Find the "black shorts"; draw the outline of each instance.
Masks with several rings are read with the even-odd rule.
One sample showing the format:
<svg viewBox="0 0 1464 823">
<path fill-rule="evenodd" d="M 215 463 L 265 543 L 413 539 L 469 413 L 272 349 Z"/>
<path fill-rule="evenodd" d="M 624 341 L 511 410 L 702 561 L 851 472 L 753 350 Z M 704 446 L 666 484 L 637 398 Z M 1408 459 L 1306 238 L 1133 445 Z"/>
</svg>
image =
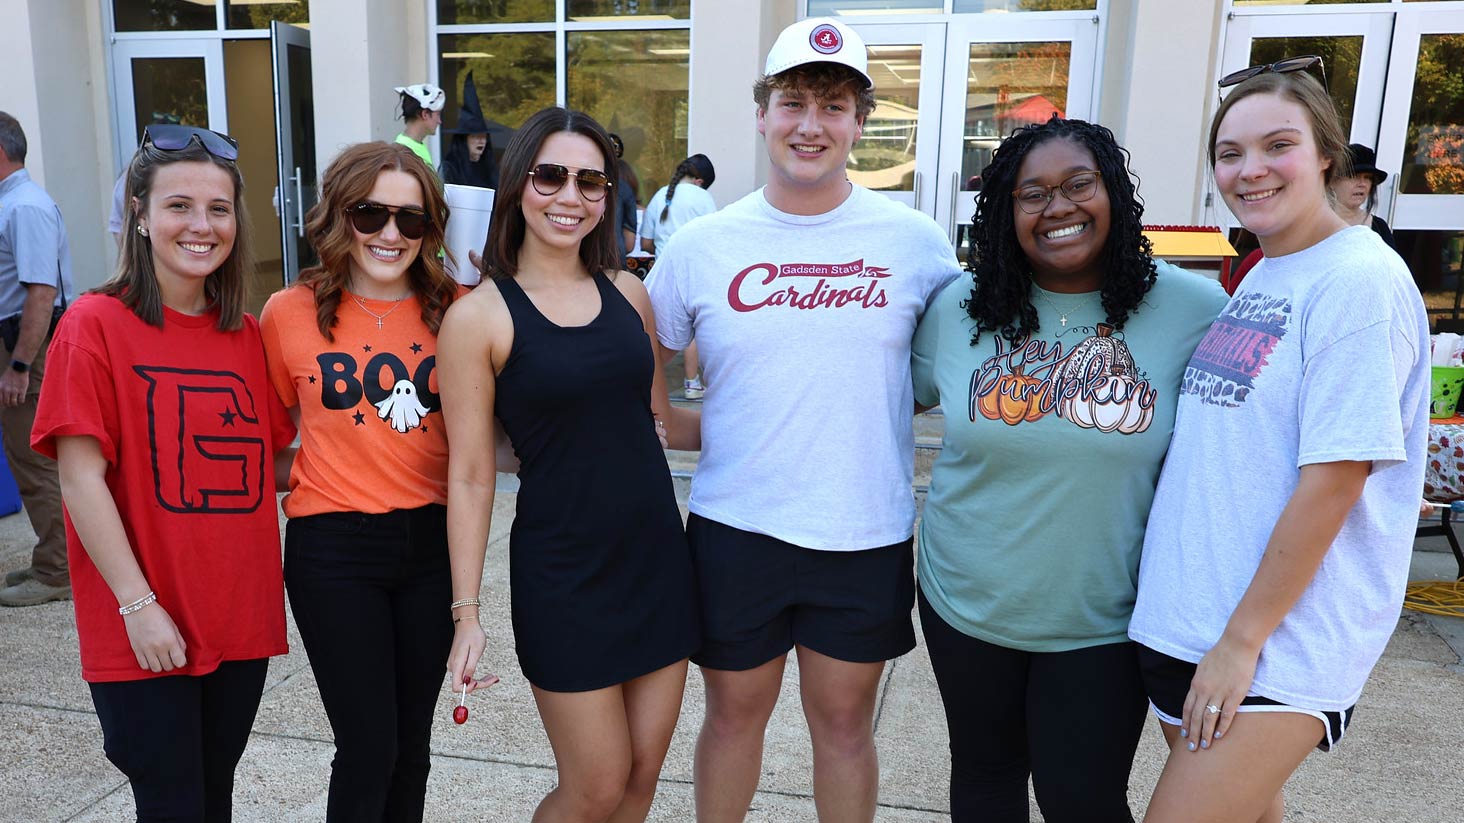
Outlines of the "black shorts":
<svg viewBox="0 0 1464 823">
<path fill-rule="evenodd" d="M 702 616 L 702 645 L 691 661 L 707 668 L 732 671 L 749 670 L 781 656 L 797 645 L 848 663 L 882 662 L 903 655 L 915 646 L 912 612 L 914 601 L 913 540 L 860 551 L 827 551 L 802 548 L 766 535 L 744 531 L 692 514 L 687 522 L 687 534 L 699 587 Z"/>
<path fill-rule="evenodd" d="M 1183 706 L 1198 665 L 1163 654 L 1139 643 L 1138 654 L 1142 678 L 1153 712 L 1162 722 L 1176 726 L 1182 725 Z M 1355 706 L 1343 711 L 1325 711 L 1294 706 L 1261 696 L 1249 696 L 1244 698 L 1237 712 L 1289 712 L 1305 714 L 1317 718 L 1324 725 L 1324 732 L 1316 747 L 1325 753 L 1341 741 L 1353 717 Z"/>
</svg>

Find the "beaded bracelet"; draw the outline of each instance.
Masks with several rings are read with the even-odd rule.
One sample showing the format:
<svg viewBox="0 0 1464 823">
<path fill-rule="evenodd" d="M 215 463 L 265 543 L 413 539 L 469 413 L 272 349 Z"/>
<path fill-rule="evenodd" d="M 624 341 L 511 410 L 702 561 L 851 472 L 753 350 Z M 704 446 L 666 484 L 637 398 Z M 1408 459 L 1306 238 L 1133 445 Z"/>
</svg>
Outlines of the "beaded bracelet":
<svg viewBox="0 0 1464 823">
<path fill-rule="evenodd" d="M 156 594 L 150 590 L 146 595 L 130 603 L 119 608 L 119 614 L 125 616 L 134 613 L 151 604 L 156 602 Z"/>
<path fill-rule="evenodd" d="M 479 598 L 473 597 L 475 598 L 467 598 L 454 601 L 449 608 L 454 609 L 463 606 L 481 606 Z"/>
</svg>

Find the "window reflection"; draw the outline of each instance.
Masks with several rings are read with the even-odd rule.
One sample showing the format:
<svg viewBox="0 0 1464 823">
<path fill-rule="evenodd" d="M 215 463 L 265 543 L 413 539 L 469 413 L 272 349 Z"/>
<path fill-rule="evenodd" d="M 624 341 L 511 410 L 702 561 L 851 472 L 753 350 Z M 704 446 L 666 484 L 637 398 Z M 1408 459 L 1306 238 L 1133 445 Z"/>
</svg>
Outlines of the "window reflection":
<svg viewBox="0 0 1464 823">
<path fill-rule="evenodd" d="M 133 58 L 131 62 L 134 106 L 135 139 L 140 144 L 144 127 L 154 123 L 170 123 L 202 127 L 209 127 L 208 112 L 207 83 L 204 57 L 180 57 L 176 58 Z"/>
<path fill-rule="evenodd" d="M 268 29 L 273 21 L 302 25 L 307 25 L 309 21 L 309 0 L 276 0 L 272 2 L 259 2 L 259 0 L 225 0 L 225 16 L 227 29 Z"/>
<path fill-rule="evenodd" d="M 1464 65 L 1464 34 L 1428 34 L 1421 37 L 1398 191 L 1407 194 L 1464 194 L 1464 88 L 1459 81 L 1459 67 Z"/>
<path fill-rule="evenodd" d="M 444 128 L 455 128 L 461 104 L 463 80 L 469 71 L 473 72 L 481 107 L 490 127 L 490 136 L 495 153 L 500 159 L 510 136 L 526 118 L 543 108 L 554 105 L 556 100 L 555 81 L 556 72 L 554 33 L 524 33 L 444 35 L 439 37 L 439 79 L 445 93 Z"/>
<path fill-rule="evenodd" d="M 921 47 L 917 45 L 869 45 L 869 71 L 874 82 L 877 106 L 866 120 L 862 137 L 851 152 L 848 166 L 851 181 L 870 189 L 889 191 L 910 191 L 914 188 L 921 60 Z"/>
<path fill-rule="evenodd" d="M 566 13 L 569 19 L 575 21 L 599 18 L 633 18 L 641 20 L 652 19 L 690 19 L 690 0 L 566 0 Z"/>
<path fill-rule="evenodd" d="M 615 31 L 569 32 L 567 40 L 567 100 L 569 107 L 586 111 L 610 131 L 621 135 L 625 145 L 625 158 L 640 178 L 640 202 L 667 182 L 676 166 L 688 155 L 687 130 L 690 35 L 688 30 L 664 31 Z"/>
<path fill-rule="evenodd" d="M 952 11 L 959 13 L 1069 11 L 1080 10 L 1096 10 L 1098 0 L 955 0 Z"/>
<path fill-rule="evenodd" d="M 115 30 L 120 32 L 137 31 L 189 31 L 217 29 L 216 0 L 113 0 Z"/>
<path fill-rule="evenodd" d="M 439 25 L 491 23 L 551 22 L 555 21 L 555 0 L 437 0 L 437 21 Z"/>
<path fill-rule="evenodd" d="M 963 190 L 979 190 L 981 173 L 999 144 L 1016 128 L 1046 121 L 1053 115 L 1065 116 L 1072 44 L 1065 41 L 1019 43 L 971 43 L 967 82 L 968 86 L 962 159 Z"/>
</svg>

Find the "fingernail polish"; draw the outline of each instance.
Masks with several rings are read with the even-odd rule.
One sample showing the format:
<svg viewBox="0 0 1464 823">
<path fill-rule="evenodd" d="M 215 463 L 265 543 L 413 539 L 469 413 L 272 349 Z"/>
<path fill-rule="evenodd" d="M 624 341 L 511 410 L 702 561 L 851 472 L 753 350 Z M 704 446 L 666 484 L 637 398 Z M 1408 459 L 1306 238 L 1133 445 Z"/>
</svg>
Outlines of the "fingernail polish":
<svg viewBox="0 0 1464 823">
<path fill-rule="evenodd" d="M 1196 751 L 1196 744 L 1192 741 L 1187 744 L 1189 751 Z"/>
<path fill-rule="evenodd" d="M 1182 738 L 1188 738 L 1188 732 L 1187 728 L 1182 728 L 1180 733 Z"/>
<path fill-rule="evenodd" d="M 1223 732 L 1221 732 L 1217 730 L 1213 735 L 1214 739 L 1218 740 L 1219 739 L 1223 736 Z"/>
<path fill-rule="evenodd" d="M 1202 740 L 1199 746 L 1203 749 L 1208 749 L 1210 744 L 1208 740 Z"/>
</svg>

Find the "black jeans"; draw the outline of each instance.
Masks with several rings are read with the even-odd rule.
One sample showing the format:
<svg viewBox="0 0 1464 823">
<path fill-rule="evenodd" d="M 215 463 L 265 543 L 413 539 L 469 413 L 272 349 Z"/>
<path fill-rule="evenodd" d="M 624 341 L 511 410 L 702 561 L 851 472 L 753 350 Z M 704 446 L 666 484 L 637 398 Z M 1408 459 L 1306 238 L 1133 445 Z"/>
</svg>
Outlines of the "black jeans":
<svg viewBox="0 0 1464 823">
<path fill-rule="evenodd" d="M 329 791 L 327 821 L 422 821 L 429 765 L 430 732 L 452 638 L 450 569 L 446 543 L 445 507 L 434 505 L 373 515 L 351 512 L 331 513 L 294 518 L 287 523 L 284 571 L 290 603 L 336 740 Z"/>
<path fill-rule="evenodd" d="M 200 676 L 175 675 L 142 680 L 88 684 L 104 736 L 104 749 L 109 760 L 129 779 L 134 794 L 138 823 L 226 823 L 231 820 L 235 768 L 244 751 L 260 700 L 267 670 L 267 659 L 222 662 L 216 671 Z"/>
<path fill-rule="evenodd" d="M 950 626 L 934 612 L 922 592 L 919 601 L 922 628 L 946 713 L 952 761 L 950 797 L 952 823 L 1028 823 L 1027 779 L 1030 774 L 1038 804 L 1046 823 L 1131 823 L 1133 819 L 1125 793 L 1147 705 L 1138 668 L 1135 644 L 1129 641 L 1062 652 L 1032 653 L 1002 647 L 973 638 Z"/>
</svg>

